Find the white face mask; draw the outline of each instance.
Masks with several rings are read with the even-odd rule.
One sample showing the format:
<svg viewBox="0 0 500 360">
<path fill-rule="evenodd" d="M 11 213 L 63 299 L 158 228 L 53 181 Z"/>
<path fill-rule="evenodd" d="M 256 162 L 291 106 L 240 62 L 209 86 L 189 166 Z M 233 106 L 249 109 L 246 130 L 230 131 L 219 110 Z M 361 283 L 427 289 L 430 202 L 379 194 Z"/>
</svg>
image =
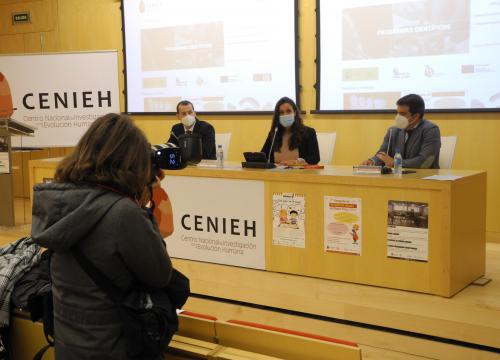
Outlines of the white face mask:
<svg viewBox="0 0 500 360">
<path fill-rule="evenodd" d="M 194 124 L 196 120 L 195 116 L 191 115 L 185 115 L 181 120 L 182 124 L 186 127 L 189 128 Z"/>
<path fill-rule="evenodd" d="M 279 121 L 282 126 L 286 128 L 292 126 L 295 120 L 295 115 L 293 114 L 290 114 L 286 115 L 282 115 L 279 117 Z"/>
<path fill-rule="evenodd" d="M 395 118 L 395 126 L 400 129 L 406 129 L 409 123 L 409 122 L 408 118 L 399 114 L 397 114 Z"/>
</svg>

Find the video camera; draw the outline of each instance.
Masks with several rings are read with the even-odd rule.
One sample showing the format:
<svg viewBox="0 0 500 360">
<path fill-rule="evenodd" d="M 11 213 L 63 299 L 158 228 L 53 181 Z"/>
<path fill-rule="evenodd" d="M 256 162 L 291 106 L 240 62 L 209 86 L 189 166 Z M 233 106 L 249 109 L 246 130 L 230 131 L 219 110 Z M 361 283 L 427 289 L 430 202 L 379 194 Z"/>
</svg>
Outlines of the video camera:
<svg viewBox="0 0 500 360">
<path fill-rule="evenodd" d="M 167 143 L 168 144 L 151 145 L 151 160 L 153 169 L 172 170 L 179 170 L 184 168 L 187 166 L 187 162 L 183 160 L 181 148 L 180 148 L 173 144 Z"/>
</svg>

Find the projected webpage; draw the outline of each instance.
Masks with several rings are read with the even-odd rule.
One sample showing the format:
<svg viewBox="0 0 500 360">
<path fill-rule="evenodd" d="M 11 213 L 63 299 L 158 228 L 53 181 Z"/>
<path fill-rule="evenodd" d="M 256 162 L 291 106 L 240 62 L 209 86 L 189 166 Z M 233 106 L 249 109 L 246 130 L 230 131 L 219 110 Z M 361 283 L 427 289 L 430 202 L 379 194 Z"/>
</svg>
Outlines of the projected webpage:
<svg viewBox="0 0 500 360">
<path fill-rule="evenodd" d="M 390 1 L 358 0 L 340 1 L 320 0 L 320 41 L 321 45 L 320 94 L 320 110 L 360 110 L 393 109 L 398 98 L 409 93 L 416 93 L 424 97 L 427 109 L 454 109 L 499 108 L 500 102 L 500 1 L 468 0 Z"/>
<path fill-rule="evenodd" d="M 128 112 L 173 112 L 179 100 L 188 99 L 193 103 L 197 111 L 272 111 L 277 100 L 284 96 L 296 98 L 295 17 L 294 0 L 190 0 L 176 1 L 154 0 L 124 0 L 125 38 Z"/>
</svg>

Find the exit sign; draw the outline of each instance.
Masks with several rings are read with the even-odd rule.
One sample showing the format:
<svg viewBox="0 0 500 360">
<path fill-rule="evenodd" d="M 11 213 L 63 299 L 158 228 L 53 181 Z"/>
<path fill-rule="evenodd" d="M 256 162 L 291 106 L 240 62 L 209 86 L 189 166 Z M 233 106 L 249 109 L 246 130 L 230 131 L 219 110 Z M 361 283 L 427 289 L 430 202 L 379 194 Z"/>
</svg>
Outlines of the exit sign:
<svg viewBox="0 0 500 360">
<path fill-rule="evenodd" d="M 31 23 L 31 16 L 29 11 L 24 11 L 26 12 L 20 12 L 12 13 L 12 21 L 13 25 L 20 24 Z"/>
</svg>

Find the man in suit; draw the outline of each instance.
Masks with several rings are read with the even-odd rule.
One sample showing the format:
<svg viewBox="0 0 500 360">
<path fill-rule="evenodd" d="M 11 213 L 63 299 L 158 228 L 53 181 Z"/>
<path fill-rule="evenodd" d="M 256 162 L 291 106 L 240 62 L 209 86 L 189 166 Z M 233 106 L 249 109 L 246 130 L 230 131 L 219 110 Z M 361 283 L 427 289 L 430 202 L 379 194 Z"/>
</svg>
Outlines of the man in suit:
<svg viewBox="0 0 500 360">
<path fill-rule="evenodd" d="M 394 156 L 398 149 L 403 157 L 403 168 L 439 168 L 439 154 L 441 145 L 440 132 L 438 126 L 424 118 L 425 104 L 423 100 L 419 95 L 414 94 L 410 94 L 400 98 L 397 102 L 397 113 L 394 126 L 390 127 L 385 135 L 384 140 L 376 155 L 364 161 L 362 165 L 375 165 L 393 167 L 394 163 Z"/>
<path fill-rule="evenodd" d="M 167 142 L 179 145 L 178 136 L 191 133 L 200 135 L 202 140 L 202 147 L 203 159 L 216 159 L 215 135 L 215 131 L 213 126 L 207 122 L 201 120 L 196 117 L 196 113 L 193 104 L 187 100 L 183 100 L 177 104 L 176 111 L 176 115 L 180 122 L 179 124 L 175 124 L 172 128 L 170 137 Z"/>
</svg>

